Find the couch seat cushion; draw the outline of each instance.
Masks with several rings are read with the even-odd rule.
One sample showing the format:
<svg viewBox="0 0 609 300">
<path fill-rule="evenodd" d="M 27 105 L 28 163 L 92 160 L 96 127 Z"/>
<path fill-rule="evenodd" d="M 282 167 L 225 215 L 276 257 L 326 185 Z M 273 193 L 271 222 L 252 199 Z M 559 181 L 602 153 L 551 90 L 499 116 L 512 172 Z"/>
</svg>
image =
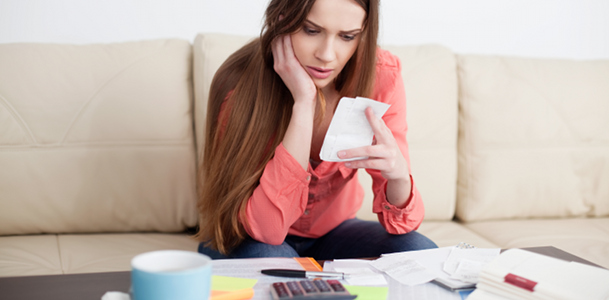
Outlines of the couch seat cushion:
<svg viewBox="0 0 609 300">
<path fill-rule="evenodd" d="M 448 221 L 424 221 L 417 231 L 421 233 L 435 242 L 440 247 L 453 246 L 461 242 L 464 242 L 480 248 L 498 248 L 499 246 L 462 225 L 456 222 Z"/>
<path fill-rule="evenodd" d="M 57 235 L 37 235 L 33 236 L 8 236 L 0 237 L 0 277 L 19 276 L 26 276 L 62 274 L 61 264 L 57 239 Z"/>
<path fill-rule="evenodd" d="M 197 251 L 198 243 L 187 234 L 137 233 L 127 234 L 49 235 L 25 236 L 9 236 L 0 238 L 0 277 L 83 273 L 129 271 L 131 259 L 136 255 L 144 252 L 170 249 L 192 251 Z"/>
<path fill-rule="evenodd" d="M 545 246 L 553 246 L 609 269 L 609 218 L 588 218 L 586 219 L 555 219 L 533 220 L 489 221 L 470 223 L 464 225 L 488 240 L 505 248 L 511 248 Z"/>
<path fill-rule="evenodd" d="M 58 235 L 58 242 L 61 252 L 62 269 L 65 274 L 76 273 L 110 272 L 119 271 L 130 271 L 130 260 L 138 254 L 150 251 L 163 250 L 176 250 L 197 251 L 198 243 L 188 235 L 182 234 L 141 233 L 139 234 L 102 234 L 80 235 Z"/>
</svg>

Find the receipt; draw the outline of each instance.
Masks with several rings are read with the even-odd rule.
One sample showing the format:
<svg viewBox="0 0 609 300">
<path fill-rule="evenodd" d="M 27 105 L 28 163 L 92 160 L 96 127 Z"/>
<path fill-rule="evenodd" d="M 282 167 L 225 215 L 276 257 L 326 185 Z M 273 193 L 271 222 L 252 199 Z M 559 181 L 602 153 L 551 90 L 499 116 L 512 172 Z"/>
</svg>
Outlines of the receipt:
<svg viewBox="0 0 609 300">
<path fill-rule="evenodd" d="M 384 272 L 394 279 L 405 285 L 412 286 L 429 282 L 437 277 L 436 275 L 429 271 L 419 262 L 413 259 L 409 259 L 403 260 L 398 257 L 385 256 L 371 262 L 370 264 L 377 269 Z"/>
<path fill-rule="evenodd" d="M 325 161 L 331 161 L 336 162 L 363 159 L 368 157 L 359 157 L 348 159 L 340 159 L 337 155 L 338 151 L 371 145 L 374 134 L 370 125 L 365 115 L 365 109 L 370 106 L 378 118 L 382 117 L 391 105 L 370 99 L 361 97 L 352 98 L 346 97 L 342 97 L 339 102 L 325 137 L 320 153 L 320 158 Z"/>
</svg>

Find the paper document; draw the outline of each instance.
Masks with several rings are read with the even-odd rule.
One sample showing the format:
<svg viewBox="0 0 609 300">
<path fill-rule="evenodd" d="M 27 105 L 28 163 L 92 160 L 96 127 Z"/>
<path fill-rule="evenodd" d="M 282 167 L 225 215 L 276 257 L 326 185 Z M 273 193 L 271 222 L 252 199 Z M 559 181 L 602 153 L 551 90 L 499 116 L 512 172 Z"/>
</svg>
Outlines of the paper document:
<svg viewBox="0 0 609 300">
<path fill-rule="evenodd" d="M 284 278 L 264 275 L 259 272 L 263 269 L 272 269 L 276 268 L 291 269 L 302 269 L 301 265 L 293 258 L 252 258 L 248 259 L 222 259 L 212 260 L 212 269 L 214 275 L 253 279 L 258 280 L 254 287 L 254 297 L 251 299 L 270 299 L 270 285 L 274 282 L 294 280 L 294 278 Z"/>
<path fill-rule="evenodd" d="M 458 293 L 450 291 L 432 283 L 410 286 L 402 284 L 385 274 L 377 274 L 385 277 L 385 283 L 383 286 L 369 283 L 364 286 L 347 285 L 345 282 L 345 287 L 353 294 L 358 294 L 358 299 L 373 300 L 383 299 L 398 300 L 423 299 L 428 300 L 460 300 L 464 299 Z M 368 269 L 376 272 L 380 272 L 373 267 L 370 260 L 354 259 L 341 259 L 332 261 L 326 261 L 324 265 L 324 271 L 335 271 L 338 269 Z M 371 293 L 380 293 L 384 291 L 384 295 L 370 294 Z M 387 288 L 385 284 L 388 284 L 388 290 L 383 290 Z"/>
<path fill-rule="evenodd" d="M 324 265 L 324 271 L 337 272 L 341 272 L 348 275 L 344 281 L 349 285 L 360 286 L 387 286 L 388 284 L 384 274 L 371 266 L 369 260 L 345 259 L 339 259 L 332 261 L 326 261 Z"/>
<path fill-rule="evenodd" d="M 331 161 L 336 162 L 363 159 L 367 157 L 361 157 L 344 160 L 337 157 L 338 151 L 367 146 L 372 144 L 374 134 L 370 125 L 365 115 L 365 109 L 370 106 L 379 119 L 383 116 L 391 105 L 362 97 L 352 98 L 342 97 L 339 102 L 325 137 L 320 153 L 320 158 L 325 161 Z"/>
<path fill-rule="evenodd" d="M 491 261 L 500 255 L 500 248 L 476 248 L 466 249 L 455 247 L 451 249 L 451 250 L 449 255 L 444 264 L 443 270 L 449 274 L 454 274 L 462 260 L 467 259 L 465 260 L 476 261 L 485 264 Z"/>
<path fill-rule="evenodd" d="M 500 253 L 500 248 L 467 248 L 453 247 L 449 255 L 444 264 L 443 270 L 447 273 L 451 275 L 450 277 L 461 281 L 474 284 L 478 282 L 479 275 L 483 267 L 494 259 L 498 257 Z"/>
<path fill-rule="evenodd" d="M 400 284 L 396 284 L 398 282 L 391 279 L 389 287 L 389 293 L 387 299 L 390 300 L 410 300 L 414 299 L 437 300 L 464 300 L 457 292 L 453 292 L 433 283 L 427 283 L 419 285 L 411 286 Z"/>
<path fill-rule="evenodd" d="M 474 286 L 473 281 L 477 280 L 479 273 L 478 267 L 482 268 L 495 253 L 499 253 L 500 249 L 473 248 L 463 249 L 455 246 L 432 249 L 385 254 L 380 258 L 391 258 L 397 265 L 399 261 L 414 260 L 421 264 L 427 271 L 436 276 L 433 281 L 446 287 L 452 289 L 456 289 L 469 288 Z M 454 270 L 453 273 L 460 272 L 453 277 L 443 269 L 446 265 L 448 261 L 448 270 Z M 460 270 L 459 268 L 462 262 L 464 263 Z M 478 263 L 483 265 L 479 267 Z"/>
<path fill-rule="evenodd" d="M 571 262 L 519 249 L 511 249 L 505 251 L 496 259 L 483 268 L 477 290 L 472 293 L 471 299 L 486 299 L 487 294 L 493 294 L 499 297 L 526 299 L 557 299 L 574 300 L 578 299 L 595 300 L 604 300 L 609 299 L 609 270 L 591 266 L 576 262 Z"/>
<path fill-rule="evenodd" d="M 383 274 L 375 272 L 368 268 L 335 268 L 335 272 L 341 272 L 347 275 L 345 280 L 349 285 L 370 286 L 387 286 L 387 282 Z"/>
<path fill-rule="evenodd" d="M 383 271 L 394 279 L 403 284 L 410 286 L 421 284 L 429 282 L 437 277 L 436 275 L 426 269 L 425 267 L 415 260 L 411 259 L 397 259 L 393 257 L 382 257 L 370 263 L 371 265 L 381 271 Z"/>
</svg>

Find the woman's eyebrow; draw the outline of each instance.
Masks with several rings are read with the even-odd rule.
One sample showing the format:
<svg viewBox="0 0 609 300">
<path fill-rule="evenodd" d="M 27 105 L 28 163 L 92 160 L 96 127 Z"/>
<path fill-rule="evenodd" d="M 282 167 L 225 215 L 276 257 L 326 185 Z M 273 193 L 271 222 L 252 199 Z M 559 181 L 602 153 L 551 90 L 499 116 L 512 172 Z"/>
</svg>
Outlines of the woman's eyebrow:
<svg viewBox="0 0 609 300">
<path fill-rule="evenodd" d="M 353 34 L 360 33 L 361 31 L 361 29 L 351 29 L 353 30 L 344 31 L 340 31 L 341 33 L 346 34 Z M 310 20 L 306 19 L 305 22 L 312 26 L 317 28 L 318 29 L 323 29 L 323 27 L 315 23 Z"/>
</svg>

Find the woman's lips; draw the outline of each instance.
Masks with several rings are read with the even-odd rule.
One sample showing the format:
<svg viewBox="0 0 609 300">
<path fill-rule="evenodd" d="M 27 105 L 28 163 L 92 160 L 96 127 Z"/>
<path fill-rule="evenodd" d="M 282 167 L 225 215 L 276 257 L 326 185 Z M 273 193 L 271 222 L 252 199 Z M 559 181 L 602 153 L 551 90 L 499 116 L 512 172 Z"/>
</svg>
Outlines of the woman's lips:
<svg viewBox="0 0 609 300">
<path fill-rule="evenodd" d="M 333 69 L 328 69 L 313 67 L 308 66 L 307 68 L 309 72 L 314 78 L 321 79 L 325 79 L 329 77 L 332 73 Z"/>
</svg>

